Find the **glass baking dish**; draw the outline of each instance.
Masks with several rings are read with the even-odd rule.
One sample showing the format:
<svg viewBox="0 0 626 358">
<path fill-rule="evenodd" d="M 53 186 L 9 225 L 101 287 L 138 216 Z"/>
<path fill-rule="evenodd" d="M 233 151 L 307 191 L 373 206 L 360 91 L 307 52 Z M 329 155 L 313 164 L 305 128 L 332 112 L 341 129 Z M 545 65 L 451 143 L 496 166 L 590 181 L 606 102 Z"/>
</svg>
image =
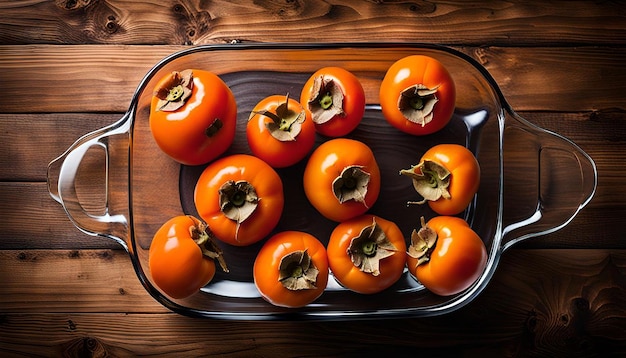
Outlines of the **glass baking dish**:
<svg viewBox="0 0 626 358">
<path fill-rule="evenodd" d="M 61 204 L 74 224 L 83 232 L 116 240 L 129 254 L 137 276 L 149 294 L 170 310 L 186 315 L 227 319 L 340 320 L 387 317 L 412 317 L 445 314 L 464 306 L 478 295 L 488 284 L 504 251 L 521 240 L 551 232 L 565 226 L 593 197 L 597 180 L 595 164 L 588 155 L 568 139 L 534 126 L 516 114 L 507 103 L 496 83 L 487 70 L 469 56 L 449 48 L 426 44 L 388 43 L 349 43 L 345 44 L 235 44 L 198 46 L 172 54 L 155 65 L 144 77 L 133 96 L 129 110 L 116 123 L 83 136 L 48 166 L 48 183 L 51 196 Z M 229 273 L 218 272 L 213 281 L 199 292 L 186 299 L 173 299 L 163 294 L 152 282 L 148 267 L 148 250 L 154 233 L 169 218 L 182 213 L 196 215 L 193 199 L 194 184 L 204 166 L 186 166 L 178 164 L 162 153 L 152 138 L 148 123 L 150 98 L 157 80 L 171 71 L 189 68 L 206 69 L 218 74 L 231 88 L 239 105 L 236 139 L 226 154 L 250 153 L 245 137 L 245 124 L 253 106 L 267 95 L 288 93 L 297 98 L 306 79 L 318 69 L 326 66 L 341 66 L 358 76 L 365 90 L 367 106 L 363 121 L 349 137 L 363 141 L 371 147 L 381 168 L 383 185 L 380 197 L 370 212 L 396 222 L 407 237 L 423 215 L 427 220 L 435 215 L 427 205 L 406 206 L 407 200 L 417 199 L 410 180 L 398 174 L 399 170 L 417 163 L 423 152 L 437 143 L 456 143 L 466 146 L 476 155 L 481 167 L 481 185 L 468 209 L 460 214 L 483 239 L 489 256 L 486 268 L 476 283 L 463 292 L 451 297 L 442 297 L 432 294 L 406 272 L 394 286 L 378 294 L 364 295 L 345 290 L 331 278 L 324 294 L 312 304 L 300 309 L 289 309 L 272 306 L 261 298 L 253 283 L 251 266 L 262 242 L 248 247 L 233 247 L 220 243 L 229 266 Z M 456 109 L 452 120 L 444 129 L 432 135 L 417 137 L 398 132 L 384 121 L 378 103 L 378 89 L 385 72 L 394 61 L 414 53 L 432 56 L 444 64 L 454 78 L 457 89 Z M 281 220 L 275 231 L 298 230 L 309 232 L 325 243 L 335 224 L 320 216 L 308 202 L 300 184 L 306 159 L 293 167 L 277 170 L 285 182 L 296 183 L 285 186 L 286 204 Z M 103 170 L 91 170 L 94 154 Z M 99 177 L 103 185 L 94 185 L 94 176 Z M 317 146 L 326 139 L 318 135 Z"/>
</svg>

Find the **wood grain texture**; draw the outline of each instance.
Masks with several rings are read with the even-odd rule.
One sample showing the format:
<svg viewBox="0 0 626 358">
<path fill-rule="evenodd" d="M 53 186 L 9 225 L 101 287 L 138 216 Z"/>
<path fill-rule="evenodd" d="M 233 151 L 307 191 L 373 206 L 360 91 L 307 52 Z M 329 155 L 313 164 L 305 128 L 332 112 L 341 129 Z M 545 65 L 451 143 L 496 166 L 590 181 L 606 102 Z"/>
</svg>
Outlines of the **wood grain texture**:
<svg viewBox="0 0 626 358">
<path fill-rule="evenodd" d="M 50 114 L 0 114 L 0 130 L 6 135 L 0 145 L 0 200 L 4 205 L 0 206 L 0 215 L 7 220 L 0 222 L 0 248 L 51 248 L 55 249 L 84 248 L 120 248 L 117 244 L 103 238 L 87 236 L 76 229 L 69 220 L 60 205 L 53 201 L 48 192 L 46 184 L 46 168 L 49 162 L 68 148 L 76 139 L 90 131 L 106 126 L 119 119 L 122 114 L 54 113 Z M 537 112 L 519 112 L 530 122 L 568 137 L 580 146 L 595 159 L 599 176 L 599 185 L 592 201 L 574 220 L 570 225 L 554 233 L 533 239 L 523 244 L 528 248 L 625 248 L 626 243 L 619 228 L 621 219 L 626 215 L 626 188 L 623 184 L 623 168 L 626 163 L 626 122 L 621 112 L 600 112 L 573 113 Z M 96 207 L 104 204 L 102 176 L 94 178 L 95 191 L 91 201 Z M 35 217 L 48 218 L 37 225 L 31 225 Z M 95 167 L 104 168 L 103 158 L 93 163 Z M 590 221 L 597 225 L 585 225 Z M 35 141 L 37 146 L 29 145 Z"/>
<path fill-rule="evenodd" d="M 424 1 L 276 1 L 174 1 L 137 1 L 131 6 L 125 1 L 56 0 L 0 3 L 4 18 L 0 23 L 0 42 L 10 44 L 40 43 L 61 44 L 121 44 L 191 45 L 237 41 L 266 42 L 290 42 L 342 41 L 347 35 L 355 41 L 422 41 L 443 44 L 471 44 L 512 46 L 566 44 L 611 44 L 622 41 L 626 36 L 623 24 L 626 15 L 619 3 L 605 2 L 568 1 L 566 7 L 562 2 L 520 1 L 473 1 L 471 5 L 463 1 L 438 2 Z"/>
<path fill-rule="evenodd" d="M 1 250 L 0 255 L 3 265 L 1 273 L 4 299 L 0 303 L 3 312 L 36 312 L 40 311 L 51 312 L 65 312 L 70 306 L 73 312 L 104 312 L 108 313 L 123 312 L 163 312 L 167 311 L 148 295 L 135 274 L 127 252 L 120 250 L 29 250 Z"/>
<path fill-rule="evenodd" d="M 0 81 L 13 96 L 0 98 L 0 112 L 32 113 L 49 111 L 58 112 L 125 112 L 128 108 L 133 95 L 142 78 L 159 60 L 184 47 L 174 46 L 157 47 L 108 45 L 104 46 L 68 46 L 32 45 L 16 46 L 0 46 Z M 595 48 L 478 48 L 464 47 L 459 49 L 478 60 L 491 74 L 514 109 L 521 111 L 533 111 L 542 110 L 571 112 L 579 111 L 626 110 L 626 101 L 621 94 L 626 92 L 626 75 L 622 69 L 626 58 L 626 49 L 605 47 Z"/>
<path fill-rule="evenodd" d="M 0 202 L 5 203 L 0 208 L 0 214 L 4 219 L 0 224 L 0 249 L 27 249 L 31 248 L 46 249 L 81 249 L 98 248 L 121 249 L 119 245 L 109 239 L 91 236 L 84 234 L 74 227 L 60 205 L 53 200 L 48 193 L 45 183 L 5 183 L 0 183 Z M 626 214 L 626 209 L 623 204 L 623 187 L 618 183 L 614 183 L 618 194 L 600 193 L 607 198 L 604 202 L 601 198 L 593 199 L 591 203 L 575 217 L 569 225 L 558 231 L 531 239 L 520 244 L 525 248 L 625 248 L 624 236 L 620 229 L 621 220 Z M 601 183 L 602 190 L 609 190 L 609 185 L 606 181 Z"/>
<path fill-rule="evenodd" d="M 0 181 L 46 181 L 46 168 L 50 162 L 69 148 L 77 139 L 86 134 L 111 124 L 120 119 L 122 115 L 117 113 L 109 114 L 85 113 L 16 114 L 15 114 L 0 114 L 0 131 L 3 135 L 3 139 L 0 143 Z"/>
<path fill-rule="evenodd" d="M 73 248 L 77 249 L 96 248 L 105 248 L 117 249 L 121 247 L 109 239 L 90 236 L 79 231 L 71 222 L 61 205 L 55 202 L 48 192 L 46 183 L 38 182 L 34 183 L 28 182 L 0 182 L 0 215 L 4 218 L 0 222 L 0 249 L 18 248 L 23 249 L 35 248 L 48 249 L 61 249 Z M 102 192 L 99 197 L 103 199 Z"/>
<path fill-rule="evenodd" d="M 626 312 L 622 309 L 626 301 L 626 251 L 587 250 L 583 253 L 577 250 L 516 250 L 506 254 L 487 291 L 465 309 L 443 316 L 413 319 L 349 322 L 245 322 L 192 319 L 167 312 L 142 290 L 124 252 L 103 250 L 73 251 L 0 251 L 3 265 L 0 269 L 6 291 L 0 298 L 0 352 L 53 355 L 78 349 L 100 349 L 111 355 L 152 355 L 165 354 L 202 355 L 208 352 L 233 356 L 274 356 L 289 348 L 289 356 L 352 356 L 389 350 L 404 357 L 412 350 L 422 348 L 431 353 L 510 356 L 544 356 L 558 352 L 571 356 L 591 356 L 603 350 L 619 354 L 626 353 L 626 345 L 622 339 L 626 333 Z M 324 344 L 313 346 L 296 342 L 310 342 L 315 337 L 324 337 Z M 351 345 L 344 344 L 345 331 L 351 331 Z M 36 342 L 28 341 L 35 329 L 40 334 Z M 62 263 L 69 266 L 61 271 L 51 269 Z M 21 277 L 31 277 L 29 281 L 11 278 L 17 274 Z M 62 311 L 71 304 L 72 312 Z"/>
<path fill-rule="evenodd" d="M 626 357 L 626 242 L 621 224 L 626 216 L 626 188 L 623 184 L 626 165 L 626 7 L 618 1 L 390 1 L 290 0 L 200 1 L 40 0 L 18 1 L 0 0 L 0 134 L 0 307 L 0 355 L 9 357 L 38 356 L 297 356 L 360 357 L 378 353 L 383 356 L 610 357 Z M 493 75 L 511 106 L 530 122 L 570 138 L 595 159 L 599 175 L 596 196 L 563 230 L 523 242 L 505 253 L 487 289 L 469 305 L 449 315 L 429 318 L 346 322 L 246 322 L 194 319 L 171 313 L 150 297 L 134 274 L 128 254 L 109 239 L 88 236 L 75 229 L 60 205 L 52 200 L 46 188 L 46 165 L 81 135 L 116 121 L 127 109 L 139 81 L 154 64 L 167 55 L 193 45 L 239 42 L 351 42 L 418 42 L 448 45 L 473 57 Z M 98 187 L 98 159 L 86 174 Z"/>
</svg>

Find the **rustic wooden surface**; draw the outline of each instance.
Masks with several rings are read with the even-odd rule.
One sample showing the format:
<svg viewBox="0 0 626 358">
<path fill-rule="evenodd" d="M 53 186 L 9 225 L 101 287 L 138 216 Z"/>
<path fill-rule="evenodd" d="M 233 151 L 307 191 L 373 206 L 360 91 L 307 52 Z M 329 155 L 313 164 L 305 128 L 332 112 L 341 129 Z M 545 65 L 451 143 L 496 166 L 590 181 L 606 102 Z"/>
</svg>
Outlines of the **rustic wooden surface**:
<svg viewBox="0 0 626 358">
<path fill-rule="evenodd" d="M 472 1 L 244 1 L 234 4 L 229 1 L 113 1 L 67 0 L 18 2 L 0 0 L 0 133 L 0 355 L 5 356 L 101 356 L 168 355 L 187 356 L 354 356 L 377 353 L 399 356 L 420 354 L 479 356 L 626 356 L 626 237 L 622 227 L 626 212 L 626 96 L 626 7 L 617 2 L 585 1 Z M 596 196 L 565 229 L 521 243 L 505 253 L 490 285 L 474 302 L 450 315 L 421 319 L 345 322 L 246 322 L 194 319 L 171 313 L 152 299 L 138 282 L 126 252 L 112 241 L 90 237 L 74 228 L 60 206 L 47 195 L 46 165 L 81 135 L 116 121 L 125 112 L 140 78 L 156 61 L 176 50 L 199 44 L 234 42 L 260 42 L 413 41 L 449 45 L 474 57 L 490 71 L 511 104 L 527 120 L 571 138 L 596 160 L 599 178 Z"/>
</svg>

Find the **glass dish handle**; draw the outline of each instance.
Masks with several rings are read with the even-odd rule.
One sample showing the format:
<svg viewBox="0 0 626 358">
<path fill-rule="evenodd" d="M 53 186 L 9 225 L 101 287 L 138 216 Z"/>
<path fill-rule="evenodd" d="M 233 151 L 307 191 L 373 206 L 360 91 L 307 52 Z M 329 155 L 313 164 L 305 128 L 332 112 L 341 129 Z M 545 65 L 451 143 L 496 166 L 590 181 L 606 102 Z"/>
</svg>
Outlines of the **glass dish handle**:
<svg viewBox="0 0 626 358">
<path fill-rule="evenodd" d="M 110 214 L 110 207 L 109 179 L 110 173 L 111 137 L 122 134 L 128 135 L 129 123 L 127 114 L 119 121 L 111 125 L 87 134 L 80 138 L 59 157 L 50 162 L 47 172 L 48 190 L 53 199 L 62 205 L 73 224 L 84 233 L 94 236 L 103 236 L 115 240 L 128 251 L 128 245 L 125 239 L 128 232 L 128 221 L 126 216 L 122 214 Z M 87 211 L 80 200 L 76 188 L 76 179 L 78 171 L 88 150 L 95 147 L 104 148 L 105 158 L 105 189 L 106 187 L 104 210 L 103 214 L 94 214 Z"/>
<path fill-rule="evenodd" d="M 507 114 L 504 130 L 504 211 L 502 251 L 522 240 L 556 231 L 571 221 L 575 216 L 593 197 L 597 183 L 597 173 L 595 164 L 591 157 L 575 144 L 564 137 L 535 126 L 513 112 Z"/>
</svg>

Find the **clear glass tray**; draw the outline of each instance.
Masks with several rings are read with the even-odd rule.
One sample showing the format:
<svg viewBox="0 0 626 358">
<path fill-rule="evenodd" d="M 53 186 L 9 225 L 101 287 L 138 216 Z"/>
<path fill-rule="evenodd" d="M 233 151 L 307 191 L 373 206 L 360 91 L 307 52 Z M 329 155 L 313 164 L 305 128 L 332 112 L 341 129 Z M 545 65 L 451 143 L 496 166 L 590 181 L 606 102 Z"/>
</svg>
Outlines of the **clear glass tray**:
<svg viewBox="0 0 626 358">
<path fill-rule="evenodd" d="M 597 180 L 595 165 L 591 158 L 571 141 L 530 124 L 510 108 L 494 80 L 484 68 L 470 57 L 449 48 L 423 44 L 351 43 L 347 44 L 244 44 L 199 46 L 175 53 L 155 65 L 139 84 L 127 113 L 116 123 L 85 135 L 48 166 L 49 193 L 62 205 L 75 225 L 85 233 L 112 238 L 128 251 L 139 279 L 150 294 L 167 308 L 185 315 L 230 319 L 349 319 L 438 315 L 456 310 L 474 299 L 488 284 L 504 251 L 518 241 L 557 230 L 567 224 L 593 196 Z M 189 68 L 206 69 L 218 74 L 232 89 L 238 104 L 237 136 L 227 154 L 250 153 L 245 136 L 245 124 L 252 107 L 267 95 L 288 93 L 297 98 L 306 79 L 318 69 L 326 66 L 340 66 L 356 74 L 362 82 L 366 93 L 367 108 L 361 125 L 349 136 L 371 145 L 381 169 L 383 186 L 379 199 L 369 212 L 396 222 L 408 239 L 412 229 L 418 227 L 420 215 L 428 219 L 436 215 L 426 206 L 407 206 L 405 201 L 417 198 L 410 180 L 397 174 L 399 170 L 417 163 L 423 152 L 437 143 L 457 143 L 468 147 L 476 156 L 481 166 L 481 185 L 470 207 L 461 215 L 483 239 L 489 254 L 488 264 L 478 281 L 466 291 L 451 297 L 440 297 L 429 292 L 406 272 L 394 286 L 379 294 L 363 295 L 345 290 L 331 278 L 326 292 L 314 303 L 299 309 L 278 308 L 264 301 L 253 286 L 252 263 L 262 242 L 248 247 L 232 247 L 221 243 L 231 273 L 219 272 L 210 284 L 193 296 L 180 300 L 168 298 L 152 282 L 148 267 L 148 251 L 153 234 L 168 218 L 185 213 L 196 215 L 192 189 L 204 166 L 192 167 L 177 164 L 161 152 L 152 138 L 148 123 L 150 98 L 157 80 L 170 71 Z M 403 134 L 385 123 L 378 104 L 378 89 L 385 72 L 394 61 L 413 53 L 435 57 L 448 68 L 457 86 L 456 110 L 450 124 L 441 131 L 429 136 L 417 137 Z M 285 186 L 286 203 L 284 212 L 276 231 L 299 230 L 311 233 L 325 243 L 335 224 L 320 216 L 307 201 L 300 183 L 305 161 L 292 167 L 278 170 L 285 182 L 296 183 Z M 95 151 L 101 154 L 105 169 L 98 172 L 104 176 L 104 203 L 94 203 L 89 191 L 95 190 L 86 172 L 85 156 Z M 317 145 L 326 139 L 318 135 Z"/>
</svg>

